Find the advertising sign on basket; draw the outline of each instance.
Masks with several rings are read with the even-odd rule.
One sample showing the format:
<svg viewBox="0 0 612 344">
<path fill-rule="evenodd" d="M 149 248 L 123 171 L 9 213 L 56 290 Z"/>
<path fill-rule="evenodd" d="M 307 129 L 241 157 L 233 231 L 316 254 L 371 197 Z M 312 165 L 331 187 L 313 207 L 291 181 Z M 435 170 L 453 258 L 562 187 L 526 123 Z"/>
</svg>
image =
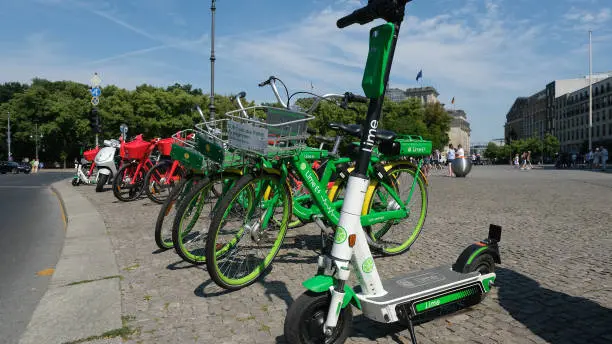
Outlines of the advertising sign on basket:
<svg viewBox="0 0 612 344">
<path fill-rule="evenodd" d="M 267 128 L 258 127 L 247 123 L 241 123 L 231 120 L 228 123 L 228 144 L 236 148 L 265 154 L 267 152 L 268 144 L 268 132 Z"/>
</svg>

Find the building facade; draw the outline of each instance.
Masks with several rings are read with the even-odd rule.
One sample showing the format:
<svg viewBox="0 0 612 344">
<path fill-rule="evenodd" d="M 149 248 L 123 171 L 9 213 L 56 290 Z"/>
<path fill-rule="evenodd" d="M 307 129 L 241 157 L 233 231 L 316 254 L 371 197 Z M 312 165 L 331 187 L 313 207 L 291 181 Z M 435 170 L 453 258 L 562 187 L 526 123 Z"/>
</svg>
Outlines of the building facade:
<svg viewBox="0 0 612 344">
<path fill-rule="evenodd" d="M 554 134 L 559 139 L 562 152 L 586 153 L 584 149 L 588 147 L 588 140 L 589 118 L 589 88 L 588 86 L 557 98 L 555 103 L 553 120 Z M 603 144 L 606 141 L 612 141 L 612 76 L 593 83 L 592 86 L 593 93 L 592 100 L 592 137 L 593 147 Z"/>
<path fill-rule="evenodd" d="M 402 101 L 409 98 L 416 98 L 420 100 L 423 104 L 437 103 L 439 102 L 438 98 L 439 94 L 435 88 L 430 86 L 418 88 L 409 88 L 405 90 L 394 88 L 387 89 L 385 96 L 389 98 L 392 101 L 397 102 Z"/>
<path fill-rule="evenodd" d="M 466 155 L 470 152 L 470 139 L 471 133 L 470 124 L 467 119 L 467 114 L 462 110 L 447 110 L 447 112 L 451 118 L 450 130 L 447 134 L 449 138 L 449 143 L 452 143 L 455 148 L 461 143 Z M 439 94 L 435 88 L 430 86 L 419 88 L 409 88 L 405 90 L 394 88 L 388 88 L 385 94 L 391 101 L 398 102 L 410 98 L 416 98 L 420 100 L 422 104 L 431 104 L 440 103 L 438 99 Z M 444 152 L 448 151 L 448 146 L 444 146 L 443 151 Z"/>
<path fill-rule="evenodd" d="M 460 143 L 464 149 L 466 156 L 470 151 L 470 135 L 471 133 L 470 124 L 467 120 L 467 114 L 462 110 L 448 110 L 447 112 L 452 118 L 450 128 L 450 130 L 448 134 L 449 138 L 449 143 L 452 144 L 456 149 Z M 448 151 L 448 146 L 444 147 L 444 151 Z"/>
<path fill-rule="evenodd" d="M 516 99 L 506 116 L 506 121 L 504 129 L 506 143 L 514 140 L 535 137 L 543 139 L 547 132 L 557 137 L 561 144 L 561 151 L 576 149 L 587 139 L 588 132 L 580 133 L 579 129 L 586 129 L 580 127 L 584 118 L 578 115 L 584 115 L 584 109 L 588 115 L 588 89 L 589 81 L 588 77 L 573 79 L 555 80 L 547 84 L 545 88 L 527 97 L 520 97 Z M 597 129 L 595 125 L 595 110 L 599 113 L 605 112 L 603 106 L 607 104 L 606 91 L 606 85 L 611 82 L 612 73 L 605 73 L 592 76 L 593 83 L 594 139 L 598 129 L 601 135 L 603 128 Z M 604 114 L 600 114 L 598 118 L 603 118 Z M 594 102 L 596 97 L 599 103 Z"/>
</svg>

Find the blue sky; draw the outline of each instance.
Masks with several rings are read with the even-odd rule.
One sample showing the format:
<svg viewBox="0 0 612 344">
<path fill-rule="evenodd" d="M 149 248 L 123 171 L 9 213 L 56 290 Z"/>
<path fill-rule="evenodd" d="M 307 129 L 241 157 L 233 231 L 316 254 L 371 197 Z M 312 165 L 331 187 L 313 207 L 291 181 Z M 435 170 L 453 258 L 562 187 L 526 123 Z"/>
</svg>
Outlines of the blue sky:
<svg viewBox="0 0 612 344">
<path fill-rule="evenodd" d="M 516 97 L 531 94 L 543 88 L 550 80 L 579 77 L 588 74 L 588 30 L 593 29 L 593 71 L 600 72 L 612 70 L 612 3 L 608 0 L 415 0 L 408 5 L 393 66 L 390 87 L 416 87 L 415 75 L 422 69 L 424 75 L 423 84 L 437 87 L 440 100 L 450 106 L 450 100 L 455 97 L 455 106 L 466 111 L 472 127 L 472 142 L 479 142 L 503 136 L 503 125 L 506 113 Z M 131 89 L 142 83 L 164 86 L 177 82 L 190 83 L 208 93 L 210 81 L 210 0 L 0 0 L 0 82 L 16 80 L 26 82 L 37 76 L 53 80 L 72 80 L 87 83 L 94 71 L 100 73 L 104 84 L 113 84 Z M 363 94 L 360 87 L 361 75 L 367 53 L 367 33 L 372 24 L 340 30 L 335 27 L 335 20 L 368 1 L 350 0 L 217 0 L 215 47 L 217 55 L 215 89 L 217 93 L 228 94 L 246 90 L 248 100 L 269 101 L 274 99 L 268 88 L 258 88 L 256 84 L 271 75 L 279 76 L 293 90 L 309 90 L 311 81 L 317 93 L 353 91 Z"/>
</svg>

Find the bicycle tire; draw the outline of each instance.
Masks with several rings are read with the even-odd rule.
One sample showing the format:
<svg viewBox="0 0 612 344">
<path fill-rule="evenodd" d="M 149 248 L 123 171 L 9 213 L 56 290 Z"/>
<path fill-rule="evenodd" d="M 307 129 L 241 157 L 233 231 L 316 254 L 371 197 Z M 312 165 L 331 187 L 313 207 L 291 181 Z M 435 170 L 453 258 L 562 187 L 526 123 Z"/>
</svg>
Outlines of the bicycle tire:
<svg viewBox="0 0 612 344">
<path fill-rule="evenodd" d="M 273 261 L 278 253 L 286 235 L 289 220 L 292 214 L 292 200 L 290 187 L 286 181 L 281 181 L 279 174 L 262 173 L 258 175 L 248 174 L 240 178 L 233 187 L 221 200 L 218 209 L 213 215 L 206 243 L 206 260 L 207 270 L 213 281 L 222 288 L 230 290 L 237 290 L 245 287 L 253 283 L 270 268 Z M 238 251 L 237 244 L 229 248 L 219 242 L 219 233 L 227 231 L 224 225 L 224 221 L 233 203 L 240 198 L 243 191 L 254 190 L 263 190 L 269 187 L 273 187 L 272 196 L 266 200 L 255 195 L 248 204 L 248 210 L 249 216 L 255 212 L 254 208 L 260 204 L 254 201 L 274 202 L 277 200 L 270 201 L 277 195 L 282 198 L 282 217 L 279 222 L 272 220 L 264 230 L 268 230 L 273 223 L 278 225 L 278 234 L 268 254 L 259 263 L 255 263 L 255 269 L 240 278 L 230 278 L 220 268 L 220 259 L 230 256 L 229 264 L 234 261 L 230 254 Z M 250 238 L 252 246 L 262 246 L 270 241 L 265 240 L 267 235 L 261 229 L 262 225 L 259 220 L 248 220 L 248 225 L 240 216 L 238 220 L 242 222 L 240 232 L 250 234 L 246 238 Z M 267 217 L 259 214 L 259 219 Z M 225 266 L 225 262 L 221 261 L 221 265 Z M 234 244 L 231 239 L 229 246 Z M 252 253 L 248 258 L 253 258 Z"/>
<path fill-rule="evenodd" d="M 127 169 L 132 168 L 136 169 L 137 164 L 132 164 L 128 163 L 121 167 L 113 180 L 113 193 L 116 198 L 121 201 L 126 202 L 131 201 L 137 199 L 141 195 L 143 191 L 144 181 L 144 174 L 142 168 L 138 173 L 140 177 L 136 176 L 133 176 L 133 178 L 137 178 L 136 186 L 130 187 L 129 197 L 123 197 L 120 193 L 122 187 L 123 179 L 123 175 Z"/>
<path fill-rule="evenodd" d="M 158 186 L 158 188 L 164 189 L 165 188 L 169 189 L 168 193 L 165 197 L 159 192 L 152 190 L 151 181 L 151 177 L 160 170 L 166 169 L 163 173 L 159 173 L 159 175 L 164 176 L 167 174 L 172 165 L 172 161 L 165 160 L 159 162 L 148 171 L 145 177 L 144 186 L 145 184 L 145 190 L 147 197 L 156 203 L 161 204 L 167 199 L 169 195 L 176 186 L 174 181 L 170 181 L 169 185 Z M 175 173 L 180 177 L 179 182 L 185 177 L 180 166 L 175 169 Z"/>
<path fill-rule="evenodd" d="M 411 164 L 399 163 L 394 165 L 389 169 L 388 174 L 392 179 L 395 190 L 399 192 L 397 173 L 406 172 L 414 178 L 418 178 L 413 195 L 418 192 L 421 197 L 420 208 L 416 225 L 412 228 L 407 230 L 409 235 L 407 239 L 400 242 L 400 244 L 394 247 L 389 247 L 386 241 L 376 237 L 376 233 L 372 226 L 364 227 L 371 248 L 375 251 L 385 256 L 392 256 L 402 254 L 409 250 L 418 238 L 422 230 L 427 215 L 428 201 L 427 189 L 423 177 L 416 170 L 415 166 Z M 372 210 L 374 202 L 374 195 L 381 187 L 381 180 L 375 180 L 371 184 L 366 193 L 366 197 L 362 211 L 362 215 L 369 214 Z M 382 239 L 387 235 L 389 230 L 393 226 L 397 226 L 396 219 L 381 223 L 386 227 L 385 232 Z M 409 214 L 408 218 L 414 215 Z"/>
<path fill-rule="evenodd" d="M 198 184 L 203 177 L 199 175 L 191 175 L 183 179 L 172 191 L 170 195 L 166 198 L 159 211 L 155 226 L 155 240 L 156 244 L 160 249 L 165 250 L 170 249 L 174 247 L 172 236 L 172 228 L 175 216 L 182 200 L 189 191 L 191 191 L 191 188 L 186 189 L 188 183 Z"/>
<path fill-rule="evenodd" d="M 224 193 L 214 192 L 214 184 L 220 181 L 222 182 L 227 179 L 237 180 L 241 176 L 238 174 L 225 172 L 210 175 L 201 180 L 184 198 L 177 209 L 172 228 L 172 240 L 176 253 L 185 261 L 191 264 L 198 265 L 204 264 L 206 260 L 206 237 L 208 234 L 210 224 L 201 227 L 201 234 L 192 230 L 201 217 L 206 198 L 201 198 L 203 195 L 207 198 L 209 192 L 211 200 L 216 197 L 215 204 L 211 209 L 211 212 L 204 215 L 210 217 L 220 200 Z M 193 248 L 187 247 L 186 242 L 196 244 Z M 185 224 L 186 217 L 193 215 L 195 216 L 187 221 L 190 221 Z M 197 207 L 196 212 L 193 213 L 193 206 Z"/>
</svg>

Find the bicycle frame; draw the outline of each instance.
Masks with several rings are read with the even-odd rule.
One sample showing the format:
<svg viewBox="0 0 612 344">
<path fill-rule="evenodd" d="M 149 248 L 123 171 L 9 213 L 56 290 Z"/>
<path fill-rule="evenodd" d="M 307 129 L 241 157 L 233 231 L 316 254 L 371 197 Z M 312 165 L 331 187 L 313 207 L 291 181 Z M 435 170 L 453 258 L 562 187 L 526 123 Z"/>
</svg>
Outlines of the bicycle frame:
<svg viewBox="0 0 612 344">
<path fill-rule="evenodd" d="M 133 174 L 133 176 L 138 176 L 139 172 L 141 172 L 142 170 L 143 175 L 147 173 L 150 168 L 152 168 L 154 165 L 149 157 L 149 156 L 153 150 L 155 148 L 156 144 L 155 142 L 151 142 L 147 150 L 147 153 L 144 155 L 147 157 L 139 161 Z M 136 178 L 131 178 L 129 185 L 134 185 L 135 181 L 136 183 Z M 138 160 L 133 160 L 132 163 L 136 162 Z"/>
<path fill-rule="evenodd" d="M 309 193 L 293 197 L 293 213 L 301 220 L 307 220 L 318 215 L 322 215 L 331 222 L 332 226 L 338 226 L 340 218 L 340 209 L 345 201 L 342 200 L 332 201 L 331 197 L 337 190 L 339 181 L 335 183 L 331 191 L 326 188 L 338 164 L 351 162 L 351 158 L 343 157 L 328 161 L 320 180 L 312 168 L 312 163 L 306 159 L 312 157 L 312 151 L 306 150 L 292 158 L 291 163 L 296 167 L 297 173 Z M 407 204 L 411 199 L 417 184 L 418 175 L 414 175 L 408 199 L 404 202 L 391 185 L 383 181 L 381 184 L 400 208 L 395 210 L 389 210 L 382 212 L 371 212 L 361 216 L 361 226 L 368 226 L 386 221 L 403 219 L 409 215 Z M 281 175 L 288 176 L 284 159 L 281 163 Z M 368 165 L 368 175 L 375 175 L 373 164 Z M 308 208 L 302 204 L 308 200 L 313 200 L 314 204 Z M 264 217 L 262 228 L 266 228 L 269 214 Z M 371 162 L 375 163 L 379 162 L 378 157 L 373 157 Z M 275 202 L 275 199 L 270 200 L 264 195 L 265 202 Z M 422 160 L 420 160 L 417 170 L 422 167 Z M 378 237 L 384 235 L 386 231 L 377 234 Z M 362 211 L 369 205 L 364 203 Z M 387 171 L 393 165 L 386 165 Z"/>
</svg>

